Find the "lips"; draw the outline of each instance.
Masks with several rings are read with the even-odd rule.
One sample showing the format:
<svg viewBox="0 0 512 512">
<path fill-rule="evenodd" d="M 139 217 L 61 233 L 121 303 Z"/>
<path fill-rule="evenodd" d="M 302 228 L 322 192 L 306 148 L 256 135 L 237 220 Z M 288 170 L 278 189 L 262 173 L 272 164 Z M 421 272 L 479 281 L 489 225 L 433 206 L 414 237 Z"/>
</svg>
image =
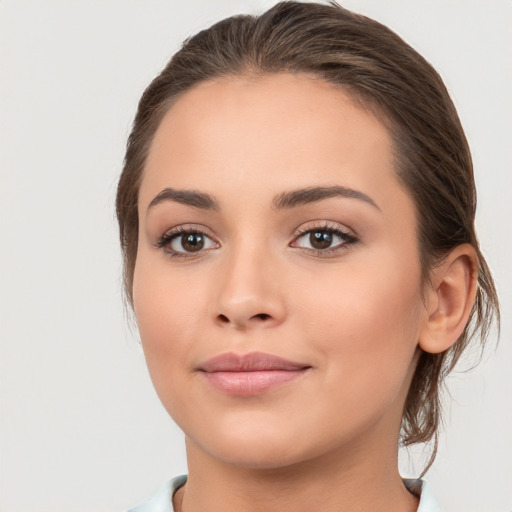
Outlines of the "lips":
<svg viewBox="0 0 512 512">
<path fill-rule="evenodd" d="M 218 390 L 228 394 L 242 396 L 254 396 L 290 382 L 304 375 L 312 367 L 306 364 L 288 360 L 266 353 L 255 352 L 242 355 L 231 353 L 222 354 L 204 362 L 198 367 L 198 371 L 204 376 L 208 383 Z"/>
</svg>

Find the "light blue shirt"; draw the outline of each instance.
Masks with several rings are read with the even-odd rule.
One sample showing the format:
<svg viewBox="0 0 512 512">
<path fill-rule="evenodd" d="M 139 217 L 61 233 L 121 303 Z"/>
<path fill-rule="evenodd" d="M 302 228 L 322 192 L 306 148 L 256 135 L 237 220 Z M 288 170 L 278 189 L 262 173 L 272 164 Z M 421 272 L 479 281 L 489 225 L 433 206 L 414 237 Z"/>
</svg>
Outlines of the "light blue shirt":
<svg viewBox="0 0 512 512">
<path fill-rule="evenodd" d="M 131 509 L 127 512 L 174 512 L 172 501 L 172 497 L 175 491 L 186 483 L 187 478 L 186 475 L 182 475 L 168 481 L 161 487 L 153 497 L 134 508 Z M 426 482 L 419 479 L 403 479 L 404 484 L 408 490 L 420 498 L 420 500 L 417 512 L 442 512 L 439 505 Z"/>
</svg>

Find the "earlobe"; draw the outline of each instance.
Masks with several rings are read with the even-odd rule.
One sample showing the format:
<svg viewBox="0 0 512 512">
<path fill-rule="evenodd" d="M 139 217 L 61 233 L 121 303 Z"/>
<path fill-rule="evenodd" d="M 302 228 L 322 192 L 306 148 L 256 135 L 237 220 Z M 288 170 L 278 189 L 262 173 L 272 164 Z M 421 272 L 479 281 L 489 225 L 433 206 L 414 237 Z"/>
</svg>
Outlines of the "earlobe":
<svg viewBox="0 0 512 512">
<path fill-rule="evenodd" d="M 463 244 L 452 250 L 439 266 L 434 269 L 430 287 L 426 296 L 426 318 L 421 330 L 419 340 L 419 347 L 426 352 L 433 353 L 439 353 L 448 349 L 455 343 L 462 333 L 468 321 L 476 295 L 477 283 L 477 258 L 474 248 L 468 244 Z"/>
</svg>

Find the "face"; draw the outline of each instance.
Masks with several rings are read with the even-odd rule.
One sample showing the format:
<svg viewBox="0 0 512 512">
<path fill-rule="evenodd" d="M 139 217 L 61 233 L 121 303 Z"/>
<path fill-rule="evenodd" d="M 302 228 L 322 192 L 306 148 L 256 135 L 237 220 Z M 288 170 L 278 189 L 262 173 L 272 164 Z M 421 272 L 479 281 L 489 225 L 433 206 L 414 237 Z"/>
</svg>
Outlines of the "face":
<svg viewBox="0 0 512 512">
<path fill-rule="evenodd" d="M 134 306 L 148 368 L 161 402 L 185 433 L 189 444 L 201 455 L 245 467 L 278 467 L 363 447 L 396 444 L 404 400 L 414 368 L 419 333 L 426 316 L 421 291 L 414 204 L 394 174 L 391 139 L 386 129 L 373 115 L 355 105 L 342 89 L 305 75 L 278 74 L 269 76 L 232 78 L 201 84 L 181 97 L 166 114 L 152 142 L 140 189 L 139 204 L 140 232 L 134 278 Z"/>
</svg>

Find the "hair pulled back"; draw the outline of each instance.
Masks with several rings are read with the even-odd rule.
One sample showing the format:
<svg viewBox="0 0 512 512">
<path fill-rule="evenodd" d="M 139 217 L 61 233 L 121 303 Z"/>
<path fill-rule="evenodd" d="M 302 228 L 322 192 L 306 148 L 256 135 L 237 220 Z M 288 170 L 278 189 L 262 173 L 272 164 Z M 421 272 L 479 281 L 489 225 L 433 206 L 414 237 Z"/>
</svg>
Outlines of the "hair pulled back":
<svg viewBox="0 0 512 512">
<path fill-rule="evenodd" d="M 478 244 L 474 226 L 476 195 L 470 151 L 455 108 L 440 77 L 430 64 L 396 34 L 380 23 L 349 11 L 332 2 L 328 4 L 292 2 L 281 2 L 259 16 L 241 15 L 225 19 L 185 41 L 181 48 L 148 87 L 141 98 L 127 146 L 123 170 L 118 187 L 116 205 L 124 263 L 124 283 L 128 299 L 132 304 L 132 288 L 138 238 L 138 193 L 150 144 L 165 113 L 180 96 L 199 83 L 228 76 L 286 72 L 311 74 L 343 88 L 361 106 L 372 110 L 387 127 L 394 143 L 396 172 L 413 199 L 416 206 L 420 255 L 424 282 L 428 281 L 430 271 L 451 249 L 468 242 L 475 248 L 478 259 L 478 291 L 469 322 L 460 338 L 448 351 L 439 354 L 421 353 L 403 412 L 401 438 L 404 445 L 433 441 L 434 449 L 427 468 L 434 459 L 441 415 L 440 392 L 442 383 L 474 336 L 484 343 L 494 318 L 499 319 L 498 301 L 492 277 Z"/>
</svg>

